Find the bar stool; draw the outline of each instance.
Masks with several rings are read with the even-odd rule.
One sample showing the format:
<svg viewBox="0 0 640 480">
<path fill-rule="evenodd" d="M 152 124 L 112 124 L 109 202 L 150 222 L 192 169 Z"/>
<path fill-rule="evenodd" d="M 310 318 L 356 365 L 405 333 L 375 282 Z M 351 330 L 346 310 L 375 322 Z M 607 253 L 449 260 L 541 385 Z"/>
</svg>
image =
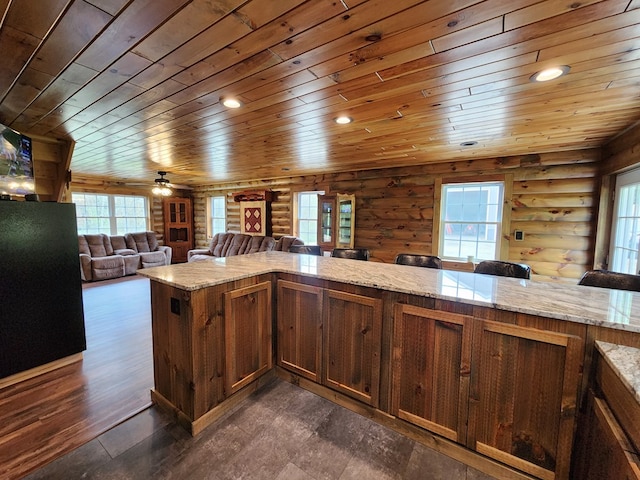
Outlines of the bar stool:
<svg viewBox="0 0 640 480">
<path fill-rule="evenodd" d="M 360 248 L 334 248 L 331 255 L 333 257 L 340 258 L 344 258 L 367 261 L 369 258 L 369 250 Z"/>
<path fill-rule="evenodd" d="M 431 255 L 425 255 L 405 253 L 401 253 L 396 256 L 394 262 L 396 264 L 407 265 L 421 267 L 438 269 L 442 269 L 442 261 L 439 257 Z"/>
<path fill-rule="evenodd" d="M 292 253 L 307 254 L 315 255 L 320 256 L 322 255 L 321 247 L 318 245 L 291 245 L 288 251 Z"/>
<path fill-rule="evenodd" d="M 531 273 L 530 265 L 511 262 L 496 260 L 486 260 L 481 262 L 474 268 L 474 273 L 494 275 L 499 276 L 512 277 L 526 279 L 530 279 Z"/>
<path fill-rule="evenodd" d="M 590 286 L 631 291 L 640 291 L 640 275 L 629 274 L 609 271 L 607 270 L 591 270 L 584 273 L 580 279 L 578 285 Z"/>
</svg>

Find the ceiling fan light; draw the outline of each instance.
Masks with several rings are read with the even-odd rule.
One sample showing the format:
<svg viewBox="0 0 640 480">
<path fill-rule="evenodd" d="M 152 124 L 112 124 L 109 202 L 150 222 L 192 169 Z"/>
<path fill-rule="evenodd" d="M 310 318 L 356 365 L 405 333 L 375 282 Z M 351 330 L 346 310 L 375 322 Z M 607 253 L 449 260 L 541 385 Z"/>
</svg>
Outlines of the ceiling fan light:
<svg viewBox="0 0 640 480">
<path fill-rule="evenodd" d="M 550 81 L 565 75 L 569 72 L 571 67 L 566 65 L 561 65 L 563 66 L 552 67 L 541 71 L 536 73 L 529 78 L 533 82 L 543 82 Z"/>
<path fill-rule="evenodd" d="M 160 177 L 154 180 L 155 185 L 152 189 L 152 194 L 159 196 L 169 196 L 173 193 L 170 185 L 170 181 L 164 177 L 167 173 L 163 171 L 157 171 Z"/>
</svg>

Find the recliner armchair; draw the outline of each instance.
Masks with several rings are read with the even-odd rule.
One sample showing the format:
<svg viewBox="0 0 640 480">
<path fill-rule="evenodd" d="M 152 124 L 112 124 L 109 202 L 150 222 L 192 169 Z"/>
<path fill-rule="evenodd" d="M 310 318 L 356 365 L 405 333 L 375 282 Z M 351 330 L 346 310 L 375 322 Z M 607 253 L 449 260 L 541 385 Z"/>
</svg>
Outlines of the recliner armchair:
<svg viewBox="0 0 640 480">
<path fill-rule="evenodd" d="M 395 264 L 415 266 L 428 268 L 441 269 L 443 268 L 442 261 L 439 257 L 431 255 L 425 255 L 405 253 L 402 253 L 397 255 L 394 261 Z"/>
</svg>

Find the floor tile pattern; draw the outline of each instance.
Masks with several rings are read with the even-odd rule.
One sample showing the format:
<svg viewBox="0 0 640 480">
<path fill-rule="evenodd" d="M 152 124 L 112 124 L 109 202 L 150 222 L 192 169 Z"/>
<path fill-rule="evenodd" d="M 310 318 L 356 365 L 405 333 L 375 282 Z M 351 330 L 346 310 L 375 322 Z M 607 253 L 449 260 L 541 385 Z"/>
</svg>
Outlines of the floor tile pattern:
<svg viewBox="0 0 640 480">
<path fill-rule="evenodd" d="M 287 382 L 275 379 L 194 438 L 153 406 L 81 447 L 28 476 L 28 480 L 86 479 L 107 480 L 135 479 L 220 480 L 361 480 L 365 479 L 450 480 L 491 480 L 489 476 L 426 447 L 396 432 Z"/>
</svg>

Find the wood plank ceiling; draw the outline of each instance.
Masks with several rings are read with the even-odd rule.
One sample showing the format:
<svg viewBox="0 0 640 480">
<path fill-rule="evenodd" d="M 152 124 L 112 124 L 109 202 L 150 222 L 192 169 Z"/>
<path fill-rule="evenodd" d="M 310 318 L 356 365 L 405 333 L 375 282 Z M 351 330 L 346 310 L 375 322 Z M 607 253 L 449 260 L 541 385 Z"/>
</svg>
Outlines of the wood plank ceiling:
<svg viewBox="0 0 640 480">
<path fill-rule="evenodd" d="M 640 0 L 426 0 L 0 0 L 0 12 L 4 12 L 0 33 L 0 122 L 28 134 L 73 139 L 76 143 L 71 165 L 75 174 L 147 182 L 164 169 L 172 181 L 190 185 L 421 164 L 455 160 L 601 147 L 640 118 Z M 569 64 L 570 74 L 547 83 L 531 83 L 530 76 L 544 67 Z M 229 110 L 219 102 L 222 96 L 238 96 L 243 107 Z M 352 117 L 352 124 L 338 126 L 333 119 L 342 114 Z M 462 142 L 478 142 L 465 148 Z"/>
</svg>

